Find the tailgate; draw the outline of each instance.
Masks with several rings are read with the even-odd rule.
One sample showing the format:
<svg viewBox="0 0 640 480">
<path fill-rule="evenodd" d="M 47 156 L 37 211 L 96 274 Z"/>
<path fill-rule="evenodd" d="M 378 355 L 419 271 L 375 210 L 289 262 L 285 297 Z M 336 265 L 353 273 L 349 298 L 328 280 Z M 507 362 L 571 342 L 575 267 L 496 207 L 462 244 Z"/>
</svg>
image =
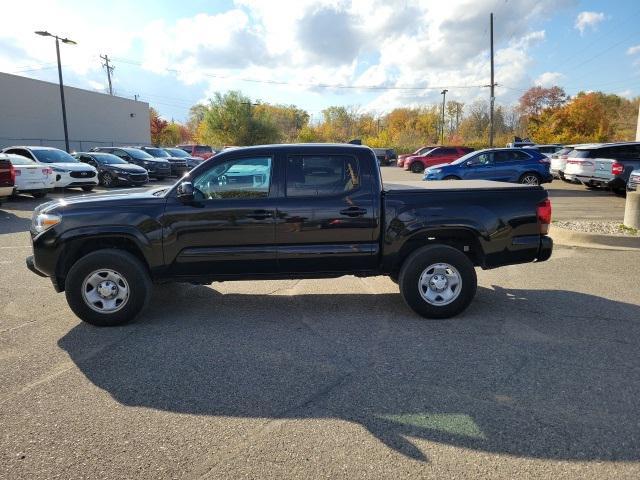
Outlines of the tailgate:
<svg viewBox="0 0 640 480">
<path fill-rule="evenodd" d="M 612 166 L 615 160 L 607 159 L 595 159 L 594 175 L 594 177 L 608 181 L 613 179 L 614 175 L 612 173 Z"/>
</svg>

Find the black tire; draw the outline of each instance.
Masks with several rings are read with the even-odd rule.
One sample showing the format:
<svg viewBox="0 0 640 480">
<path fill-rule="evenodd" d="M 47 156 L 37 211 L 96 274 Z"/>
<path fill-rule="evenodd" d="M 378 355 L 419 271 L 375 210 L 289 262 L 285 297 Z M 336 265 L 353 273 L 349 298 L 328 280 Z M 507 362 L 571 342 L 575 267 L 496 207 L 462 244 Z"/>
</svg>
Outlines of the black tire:
<svg viewBox="0 0 640 480">
<path fill-rule="evenodd" d="M 400 291 L 407 305 L 417 313 L 425 318 L 440 319 L 450 318 L 462 312 L 469 306 L 475 295 L 477 287 L 477 277 L 473 264 L 464 253 L 452 247 L 444 245 L 434 245 L 420 248 L 411 254 L 404 262 L 399 277 Z M 424 299 L 420 291 L 420 278 L 434 264 L 447 264 L 457 270 L 460 288 L 456 290 L 457 296 L 448 303 L 440 305 L 430 303 Z"/>
<path fill-rule="evenodd" d="M 460 180 L 460 178 L 456 176 L 452 175 L 451 175 L 443 178 L 443 180 L 451 181 L 456 180 Z"/>
<path fill-rule="evenodd" d="M 92 185 L 88 186 L 83 186 L 81 187 L 83 191 L 87 192 L 91 192 L 94 188 L 94 186 Z"/>
<path fill-rule="evenodd" d="M 625 197 L 627 196 L 627 192 L 625 188 L 617 188 L 619 189 L 614 189 L 613 192 L 616 196 Z"/>
<path fill-rule="evenodd" d="M 105 172 L 100 175 L 99 179 L 99 183 L 105 187 L 108 188 L 113 187 L 115 183 L 114 180 L 115 180 L 113 176 L 109 172 Z"/>
<path fill-rule="evenodd" d="M 114 249 L 103 249 L 88 254 L 77 261 L 68 272 L 65 282 L 65 293 L 67 301 L 71 309 L 81 320 L 96 326 L 117 326 L 133 320 L 146 306 L 151 295 L 152 284 L 146 268 L 133 254 L 122 250 Z M 93 309 L 85 302 L 82 291 L 85 280 L 94 272 L 102 269 L 108 269 L 118 273 L 125 280 L 129 287 L 129 294 L 125 304 L 119 310 L 109 313 L 102 313 Z"/>
<path fill-rule="evenodd" d="M 33 198 L 37 199 L 44 198 L 47 194 L 47 192 L 45 191 L 35 191 L 30 194 L 34 197 Z"/>
<path fill-rule="evenodd" d="M 424 165 L 420 162 L 416 161 L 412 163 L 410 167 L 410 171 L 414 173 L 423 173 L 425 169 Z"/>
<path fill-rule="evenodd" d="M 541 183 L 542 179 L 541 179 L 540 175 L 534 172 L 526 172 L 519 178 L 518 183 L 538 186 L 542 184 Z"/>
</svg>

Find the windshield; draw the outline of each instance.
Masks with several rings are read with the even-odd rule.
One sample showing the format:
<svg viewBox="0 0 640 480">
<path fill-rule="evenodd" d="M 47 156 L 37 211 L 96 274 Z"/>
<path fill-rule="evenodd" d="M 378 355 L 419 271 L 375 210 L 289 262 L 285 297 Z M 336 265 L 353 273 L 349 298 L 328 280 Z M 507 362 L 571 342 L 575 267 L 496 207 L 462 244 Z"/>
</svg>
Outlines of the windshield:
<svg viewBox="0 0 640 480">
<path fill-rule="evenodd" d="M 163 149 L 172 156 L 180 158 L 186 158 L 190 156 L 188 153 L 180 149 L 176 148 L 165 148 L 167 149 Z"/>
<path fill-rule="evenodd" d="M 127 154 L 136 159 L 146 160 L 150 159 L 154 159 L 154 157 L 144 151 L 137 149 L 130 148 L 126 148 L 124 149 L 123 149 Z"/>
<path fill-rule="evenodd" d="M 146 148 L 144 151 L 157 158 L 166 158 L 170 156 L 165 150 L 158 148 Z"/>
<path fill-rule="evenodd" d="M 31 165 L 36 163 L 33 160 L 23 157 L 19 155 L 9 155 L 9 161 L 14 165 Z"/>
<path fill-rule="evenodd" d="M 53 149 L 31 149 L 32 152 L 39 162 L 46 163 L 78 163 L 78 160 L 77 160 L 69 154 L 61 150 Z"/>
<path fill-rule="evenodd" d="M 474 157 L 476 154 L 484 152 L 481 150 L 479 151 L 474 151 L 470 152 L 454 161 L 450 164 L 457 165 L 463 163 Z"/>
<path fill-rule="evenodd" d="M 99 162 L 103 164 L 126 164 L 129 163 L 120 158 L 112 154 L 103 153 L 101 154 L 93 154 L 93 157 Z"/>
</svg>

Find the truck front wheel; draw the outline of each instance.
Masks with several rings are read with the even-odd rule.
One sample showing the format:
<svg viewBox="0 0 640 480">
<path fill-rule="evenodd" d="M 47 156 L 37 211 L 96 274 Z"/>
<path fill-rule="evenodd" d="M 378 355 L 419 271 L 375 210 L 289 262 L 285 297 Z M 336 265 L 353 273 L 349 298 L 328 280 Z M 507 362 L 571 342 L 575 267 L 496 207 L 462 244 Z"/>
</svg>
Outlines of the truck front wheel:
<svg viewBox="0 0 640 480">
<path fill-rule="evenodd" d="M 477 287 L 477 278 L 473 264 L 464 253 L 452 247 L 444 245 L 434 245 L 420 248 L 411 254 L 404 262 L 399 276 L 400 291 L 407 305 L 420 315 L 427 318 L 440 319 L 453 317 L 465 310 L 474 298 Z"/>
<path fill-rule="evenodd" d="M 117 326 L 132 320 L 142 311 L 149 299 L 152 287 L 146 268 L 132 253 L 117 249 L 103 249 L 88 254 L 77 261 L 68 272 L 65 283 L 65 291 L 67 302 L 74 313 L 85 322 L 97 326 Z"/>
</svg>

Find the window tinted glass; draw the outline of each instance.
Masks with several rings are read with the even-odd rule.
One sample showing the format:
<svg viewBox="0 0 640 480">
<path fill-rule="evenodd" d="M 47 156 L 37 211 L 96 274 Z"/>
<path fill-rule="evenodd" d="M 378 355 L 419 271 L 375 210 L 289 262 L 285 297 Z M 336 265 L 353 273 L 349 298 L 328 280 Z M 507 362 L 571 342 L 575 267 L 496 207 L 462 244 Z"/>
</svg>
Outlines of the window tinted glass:
<svg viewBox="0 0 640 480">
<path fill-rule="evenodd" d="M 172 156 L 176 157 L 183 158 L 189 157 L 189 154 L 183 150 L 178 148 L 165 148 L 167 149 L 163 149 Z"/>
<path fill-rule="evenodd" d="M 9 157 L 9 161 L 14 165 L 32 165 L 36 163 L 32 160 L 23 156 L 15 154 L 16 155 L 10 155 Z"/>
<path fill-rule="evenodd" d="M 170 157 L 168 153 L 162 149 L 158 148 L 147 148 L 144 150 L 147 154 L 148 153 L 154 157 L 161 158 L 165 158 Z"/>
<path fill-rule="evenodd" d="M 198 153 L 212 153 L 212 148 L 208 146 L 196 146 L 195 148 L 195 152 Z"/>
<path fill-rule="evenodd" d="M 350 156 L 334 155 L 304 155 L 288 157 L 286 179 L 287 183 L 286 192 L 288 197 L 311 196 L 327 196 L 345 193 L 358 188 L 360 183 L 358 163 L 356 159 Z"/>
<path fill-rule="evenodd" d="M 527 153 L 519 151 L 513 151 L 508 153 L 510 153 L 510 155 L 511 159 L 516 160 L 528 160 L 531 158 Z"/>
<path fill-rule="evenodd" d="M 78 163 L 78 160 L 77 160 L 69 154 L 61 150 L 48 150 L 32 149 L 33 153 L 40 162 L 45 163 Z"/>
<path fill-rule="evenodd" d="M 572 150 L 568 155 L 569 158 L 590 158 L 591 156 L 591 151 L 589 150 Z"/>
<path fill-rule="evenodd" d="M 100 163 L 105 164 L 127 164 L 127 162 L 115 155 L 107 153 L 97 153 L 93 155 L 94 159 Z M 92 157 L 86 157 L 89 159 Z"/>
<path fill-rule="evenodd" d="M 254 198 L 263 198 L 268 196 L 271 180 L 271 173 L 272 159 L 268 157 L 256 157 L 231 160 L 214 166 L 195 179 L 193 183 L 196 190 L 196 198 L 203 199 L 231 199 Z"/>
<path fill-rule="evenodd" d="M 154 157 L 147 153 L 141 150 L 133 148 L 126 148 L 121 150 L 125 151 L 129 156 L 130 156 L 137 159 L 153 159 Z"/>
<path fill-rule="evenodd" d="M 439 149 L 439 154 L 444 155 L 452 155 L 457 154 L 457 149 L 453 148 L 443 148 Z"/>
<path fill-rule="evenodd" d="M 470 160 L 471 164 L 471 166 L 478 166 L 487 165 L 491 163 L 492 163 L 492 158 L 491 160 L 492 155 L 490 152 L 486 152 L 477 155 Z"/>
<path fill-rule="evenodd" d="M 493 153 L 493 158 L 496 163 L 513 161 L 516 157 L 512 154 L 517 152 L 498 151 Z"/>
</svg>

